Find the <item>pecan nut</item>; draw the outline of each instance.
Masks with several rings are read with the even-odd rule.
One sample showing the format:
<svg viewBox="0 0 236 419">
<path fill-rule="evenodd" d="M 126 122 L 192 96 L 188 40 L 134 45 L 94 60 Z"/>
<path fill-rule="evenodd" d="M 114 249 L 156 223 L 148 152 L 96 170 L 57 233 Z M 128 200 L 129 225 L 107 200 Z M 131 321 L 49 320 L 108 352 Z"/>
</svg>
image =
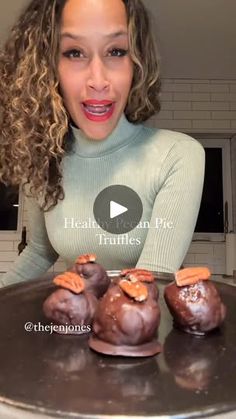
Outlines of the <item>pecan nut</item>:
<svg viewBox="0 0 236 419">
<path fill-rule="evenodd" d="M 95 262 L 97 257 L 96 254 L 90 253 L 92 254 L 85 254 L 78 256 L 75 262 L 77 264 L 84 264 L 88 263 Z"/>
<path fill-rule="evenodd" d="M 119 283 L 120 288 L 128 295 L 136 301 L 139 302 L 145 301 L 146 300 L 148 296 L 148 292 L 147 288 L 142 282 L 138 282 L 132 283 L 131 281 L 124 279 L 122 279 Z"/>
<path fill-rule="evenodd" d="M 121 272 L 121 276 L 125 276 L 124 277 L 132 282 L 140 281 L 141 282 L 145 282 L 149 283 L 154 282 L 155 279 L 153 274 L 150 271 L 145 269 L 134 268 L 132 269 L 123 269 Z"/>
<path fill-rule="evenodd" d="M 56 276 L 53 280 L 54 283 L 60 287 L 68 289 L 77 294 L 80 294 L 85 288 L 85 284 L 83 278 L 73 272 L 67 271 L 63 273 Z"/>
<path fill-rule="evenodd" d="M 181 286 L 192 285 L 198 282 L 203 280 L 207 280 L 210 278 L 211 274 L 208 268 L 206 267 L 189 267 L 180 270 L 175 273 L 175 279 L 177 286 Z"/>
</svg>

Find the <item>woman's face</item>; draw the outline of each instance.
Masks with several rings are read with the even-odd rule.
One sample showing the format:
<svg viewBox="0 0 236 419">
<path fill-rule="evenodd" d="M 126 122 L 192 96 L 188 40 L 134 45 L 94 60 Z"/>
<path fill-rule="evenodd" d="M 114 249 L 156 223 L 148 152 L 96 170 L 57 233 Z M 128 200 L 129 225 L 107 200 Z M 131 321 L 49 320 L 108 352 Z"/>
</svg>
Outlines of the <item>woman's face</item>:
<svg viewBox="0 0 236 419">
<path fill-rule="evenodd" d="M 105 139 L 114 129 L 126 106 L 133 78 L 133 65 L 129 53 L 127 18 L 125 6 L 122 0 L 67 0 L 63 11 L 60 32 L 61 36 L 60 40 L 59 75 L 60 87 L 66 108 L 75 124 L 84 132 L 87 137 L 97 140 Z"/>
</svg>

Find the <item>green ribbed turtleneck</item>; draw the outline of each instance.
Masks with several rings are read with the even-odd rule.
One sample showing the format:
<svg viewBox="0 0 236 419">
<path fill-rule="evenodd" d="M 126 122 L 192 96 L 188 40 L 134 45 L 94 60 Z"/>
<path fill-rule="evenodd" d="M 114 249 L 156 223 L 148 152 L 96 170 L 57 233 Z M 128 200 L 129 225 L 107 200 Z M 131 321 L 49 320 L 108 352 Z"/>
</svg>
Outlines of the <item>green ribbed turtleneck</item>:
<svg viewBox="0 0 236 419">
<path fill-rule="evenodd" d="M 85 136 L 81 130 L 72 125 L 71 126 L 72 131 L 75 141 L 74 145 L 74 149 L 77 154 L 82 157 L 100 157 L 110 153 L 112 153 L 126 145 L 133 140 L 138 133 L 142 129 L 142 125 L 136 125 L 129 123 L 125 116 L 123 114 L 113 132 L 106 138 L 102 140 L 94 140 Z"/>
<path fill-rule="evenodd" d="M 204 174 L 204 150 L 198 142 L 187 135 L 171 131 L 154 129 L 129 123 L 123 114 L 115 129 L 109 137 L 99 141 L 86 138 L 78 127 L 71 126 L 71 136 L 68 140 L 73 141 L 73 150 L 67 153 L 62 161 L 63 178 L 62 183 L 65 194 L 64 200 L 59 202 L 51 211 L 43 214 L 34 199 L 27 199 L 28 213 L 31 236 L 31 241 L 2 280 L 6 284 L 40 276 L 60 257 L 68 267 L 72 265 L 77 256 L 84 253 L 96 253 L 98 262 L 108 269 L 119 269 L 137 266 L 157 271 L 172 272 L 180 268 L 192 238 L 200 204 Z M 119 184 L 128 186 L 138 193 L 143 203 L 143 215 L 139 225 L 133 230 L 123 237 L 105 232 L 100 227 L 92 228 L 94 222 L 93 205 L 98 194 L 106 187 Z M 82 223 L 88 228 L 81 228 Z"/>
</svg>

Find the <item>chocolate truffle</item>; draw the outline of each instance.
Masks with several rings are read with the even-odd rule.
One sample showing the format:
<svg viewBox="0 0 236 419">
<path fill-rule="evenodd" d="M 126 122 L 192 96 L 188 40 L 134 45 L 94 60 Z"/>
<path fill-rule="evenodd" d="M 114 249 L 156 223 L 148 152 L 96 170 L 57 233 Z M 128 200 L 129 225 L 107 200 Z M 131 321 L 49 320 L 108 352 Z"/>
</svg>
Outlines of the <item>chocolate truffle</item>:
<svg viewBox="0 0 236 419">
<path fill-rule="evenodd" d="M 79 334 L 91 331 L 91 326 L 97 305 L 97 298 L 101 297 L 105 292 L 110 284 L 110 280 L 103 267 L 95 262 L 96 258 L 96 254 L 87 254 L 78 256 L 72 269 L 56 276 L 52 281 L 61 288 L 56 291 L 44 301 L 43 309 L 45 316 L 56 324 L 63 326 L 67 326 L 64 333 L 62 328 L 54 330 L 63 333 Z M 76 326 L 74 329 L 72 326 Z"/>
<path fill-rule="evenodd" d="M 179 283 L 179 284 L 183 283 L 186 285 L 178 285 L 174 282 L 166 286 L 164 293 L 165 300 L 174 320 L 174 325 L 184 331 L 192 334 L 203 335 L 220 326 L 224 320 L 226 312 L 226 308 L 222 302 L 218 291 L 214 283 L 205 276 L 202 280 L 197 272 L 195 277 L 194 269 L 201 269 L 199 268 L 186 268 L 185 272 L 178 271 L 183 277 Z M 187 278 L 190 273 L 192 274 Z M 178 274 L 177 277 L 178 282 Z"/>
<path fill-rule="evenodd" d="M 107 290 L 110 284 L 110 280 L 104 268 L 99 264 L 95 262 L 97 256 L 93 254 L 89 254 L 87 255 L 83 255 L 78 257 L 75 263 L 71 269 L 71 271 L 76 273 L 82 277 L 85 281 L 85 288 L 87 292 L 91 292 L 98 298 L 102 297 L 102 296 Z"/>
<path fill-rule="evenodd" d="M 54 323 L 54 324 L 59 325 L 67 326 L 67 328 L 58 328 L 57 332 L 64 334 L 80 334 L 90 332 L 93 319 L 97 304 L 97 300 L 94 295 L 85 291 L 84 293 L 76 294 L 67 289 L 59 288 L 46 299 L 43 305 L 43 311 L 46 317 Z M 70 326 L 75 326 L 72 328 L 68 327 Z"/>
<path fill-rule="evenodd" d="M 79 334 L 89 332 L 91 331 L 91 325 L 97 305 L 97 298 L 92 293 L 85 291 L 85 283 L 84 279 L 74 272 L 68 271 L 56 276 L 52 281 L 61 288 L 51 294 L 46 300 L 43 305 L 43 309 L 45 316 L 56 324 L 66 327 L 55 330 L 60 333 Z"/>
<path fill-rule="evenodd" d="M 131 357 L 142 356 L 151 356 L 161 351 L 161 346 L 157 340 L 157 331 L 160 321 L 160 311 L 157 300 L 158 296 L 154 291 L 153 284 L 147 286 L 138 281 L 133 282 L 119 278 L 110 287 L 106 293 L 99 302 L 97 310 L 95 314 L 93 325 L 93 334 L 89 340 L 89 346 L 94 350 L 101 353 L 110 355 L 133 356 Z M 149 293 L 149 286 L 152 291 Z"/>
</svg>

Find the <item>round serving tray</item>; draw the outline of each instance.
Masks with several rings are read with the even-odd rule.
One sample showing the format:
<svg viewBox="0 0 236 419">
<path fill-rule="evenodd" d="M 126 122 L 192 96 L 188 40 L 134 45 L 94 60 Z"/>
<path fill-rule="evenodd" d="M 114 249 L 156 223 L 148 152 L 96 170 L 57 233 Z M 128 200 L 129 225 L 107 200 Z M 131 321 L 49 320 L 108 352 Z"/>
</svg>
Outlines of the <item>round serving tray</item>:
<svg viewBox="0 0 236 419">
<path fill-rule="evenodd" d="M 116 417 L 161 418 L 165 417 L 178 418 L 208 417 L 213 415 L 236 410 L 236 399 L 235 395 L 236 383 L 236 287 L 223 284 L 216 284 L 227 307 L 227 316 L 223 328 L 203 338 L 189 335 L 172 328 L 172 320 L 163 298 L 163 289 L 167 283 L 168 275 L 160 275 L 157 281 L 160 292 L 160 301 L 162 317 L 158 340 L 163 344 L 163 352 L 153 357 L 145 358 L 129 358 L 104 356 L 89 349 L 87 344 L 88 336 L 62 335 L 40 331 L 25 332 L 25 323 L 30 322 L 39 326 L 47 323 L 42 311 L 42 304 L 45 299 L 55 288 L 51 280 L 54 275 L 50 275 L 50 279 L 39 279 L 0 289 L 0 417 L 7 417 L 1 415 L 1 406 L 14 408 L 21 416 L 8 416 L 26 418 L 30 411 L 35 419 L 39 416 L 70 418 L 105 418 Z M 109 272 L 113 277 L 117 272 Z"/>
</svg>

